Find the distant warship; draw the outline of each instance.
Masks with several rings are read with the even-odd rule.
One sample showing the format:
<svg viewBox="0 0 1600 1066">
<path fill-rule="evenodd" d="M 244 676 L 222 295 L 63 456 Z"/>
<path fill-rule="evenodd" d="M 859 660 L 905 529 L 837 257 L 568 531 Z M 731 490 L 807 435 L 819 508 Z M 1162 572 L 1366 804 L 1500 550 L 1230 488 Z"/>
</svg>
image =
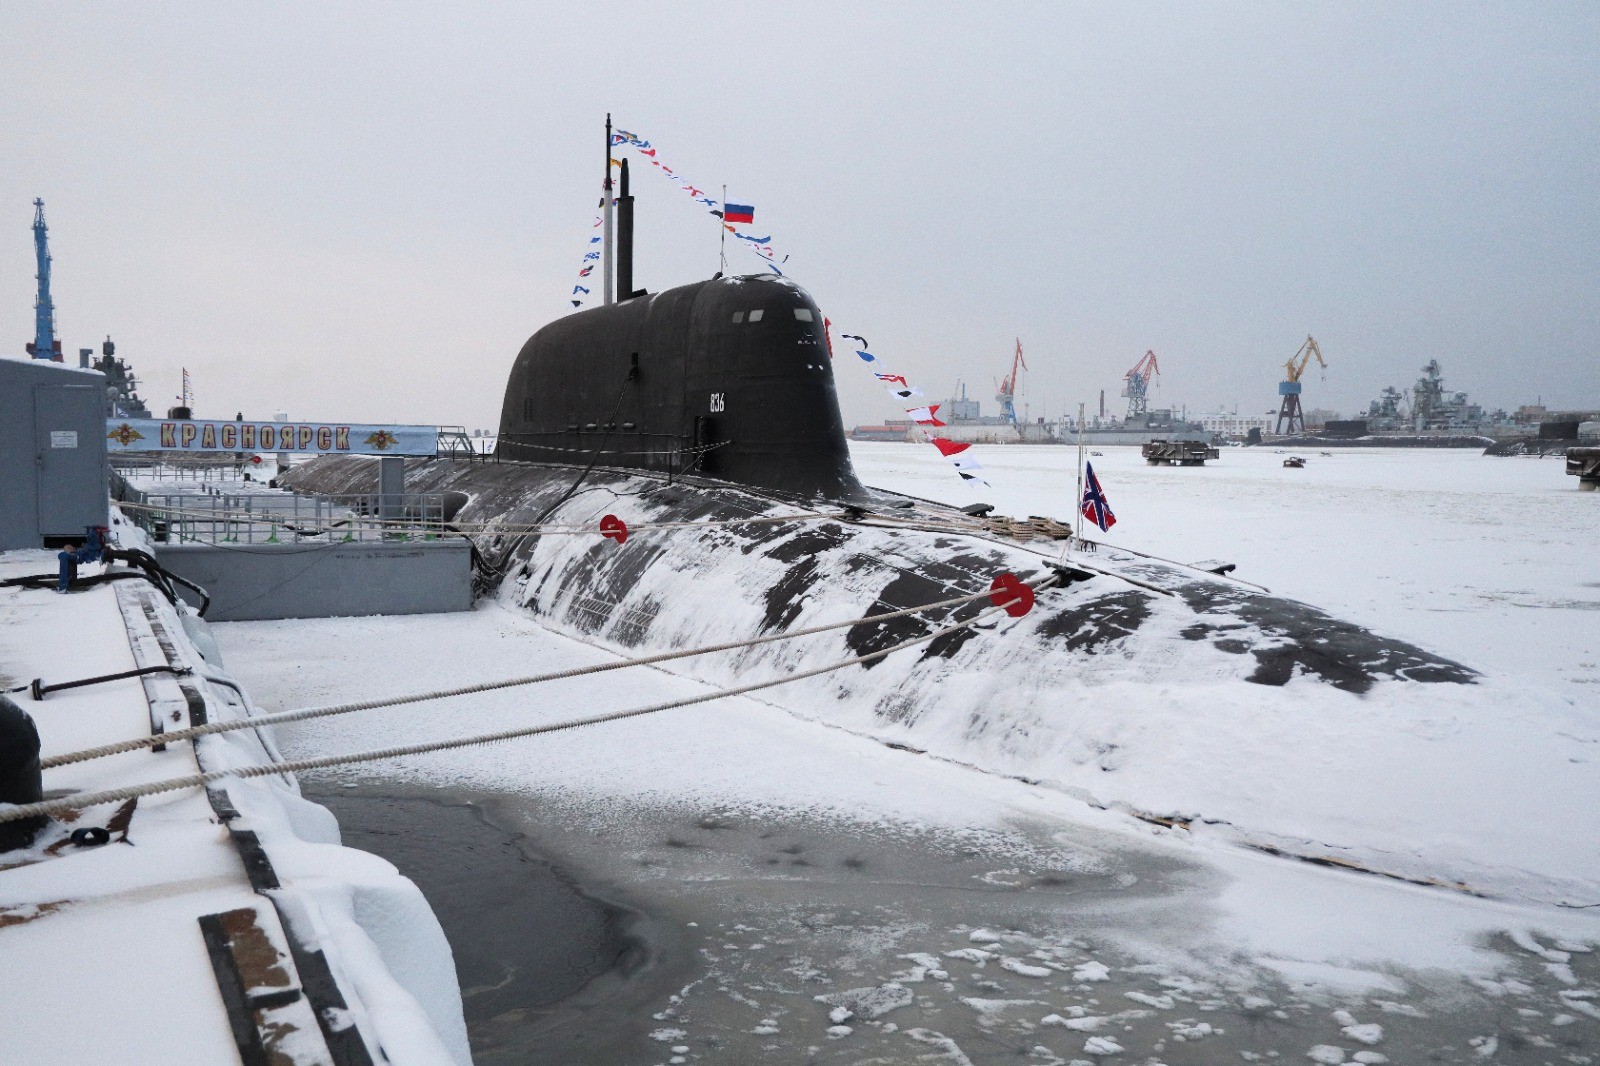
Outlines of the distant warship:
<svg viewBox="0 0 1600 1066">
<path fill-rule="evenodd" d="M 101 358 L 87 362 L 87 368 L 99 371 L 106 376 L 106 418 L 147 419 L 153 417 L 144 402 L 137 394 L 138 381 L 131 367 L 126 361 L 116 357 L 114 343 L 108 335 L 102 346 Z"/>
</svg>

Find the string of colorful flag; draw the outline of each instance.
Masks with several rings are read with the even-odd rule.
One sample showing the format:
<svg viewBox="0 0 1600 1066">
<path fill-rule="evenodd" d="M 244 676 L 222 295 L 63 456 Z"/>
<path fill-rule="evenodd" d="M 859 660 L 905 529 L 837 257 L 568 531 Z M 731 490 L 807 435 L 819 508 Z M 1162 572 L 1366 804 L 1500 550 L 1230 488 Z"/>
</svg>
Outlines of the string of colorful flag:
<svg viewBox="0 0 1600 1066">
<path fill-rule="evenodd" d="M 756 236 L 740 231 L 736 226 L 753 224 L 754 207 L 750 205 L 723 203 L 658 159 L 658 152 L 649 141 L 625 130 L 613 130 L 612 146 L 632 148 L 640 157 L 677 186 L 710 214 L 718 218 L 725 229 L 764 261 L 768 269 L 782 277 L 783 272 L 779 264 L 788 260 L 786 255 L 780 258 L 769 236 Z M 582 307 L 592 295 L 590 284 L 585 284 L 599 263 L 602 254 L 596 246 L 602 243 L 601 235 L 592 234 L 588 240 L 572 292 L 570 302 L 574 308 Z M 603 193 L 597 204 L 597 214 L 592 223 L 591 231 L 603 226 L 604 197 Z"/>
<path fill-rule="evenodd" d="M 615 129 L 612 138 L 613 146 L 629 148 L 719 220 L 726 231 L 747 245 L 776 275 L 784 276 L 780 264 L 787 262 L 788 255 L 779 256 L 770 236 L 755 236 L 740 231 L 737 226 L 754 224 L 754 205 L 720 202 L 659 159 L 657 150 L 651 142 L 625 130 Z M 890 394 L 899 401 L 926 441 L 934 446 L 954 467 L 963 480 L 988 486 L 988 482 L 974 472 L 983 467 L 967 453 L 972 444 L 947 439 L 929 431 L 947 425 L 936 417 L 940 404 L 918 404 L 914 401 L 924 398 L 924 392 L 901 375 L 890 372 L 877 355 L 868 351 L 867 341 L 860 336 L 840 333 L 841 337 L 860 343 L 856 353 Z M 588 277 L 600 253 L 590 250 L 580 271 L 580 280 Z M 579 284 L 573 290 L 573 307 L 582 306 L 578 294 L 589 295 L 589 289 Z M 590 239 L 590 245 L 598 244 L 602 238 L 597 236 Z M 601 226 L 603 219 L 597 216 L 593 226 Z M 832 329 L 832 322 L 825 319 L 825 328 Z M 603 212 L 604 196 L 599 204 Z"/>
<path fill-rule="evenodd" d="M 612 140 L 614 146 L 631 148 L 636 154 L 676 185 L 709 214 L 718 218 L 726 231 L 747 245 L 775 274 L 784 275 L 779 265 L 787 260 L 787 256 L 779 257 L 772 244 L 770 236 L 755 236 L 740 231 L 736 226 L 753 224 L 754 206 L 720 202 L 658 158 L 658 151 L 650 142 L 630 132 L 618 129 L 613 131 Z"/>
<path fill-rule="evenodd" d="M 604 198 L 604 189 L 597 205 L 597 214 L 594 219 L 577 276 L 571 295 L 571 303 L 574 308 L 581 307 L 591 292 L 590 287 L 585 284 L 599 264 L 603 237 L 598 231 L 603 224 Z"/>
<path fill-rule="evenodd" d="M 870 352 L 867 340 L 863 336 L 840 333 L 841 338 L 857 342 L 860 346 L 854 351 L 884 387 L 902 406 L 925 440 L 933 445 L 955 467 L 961 479 L 989 486 L 989 482 L 974 472 L 983 469 L 977 460 L 966 454 L 972 446 L 970 442 L 959 442 L 942 437 L 930 431 L 947 425 L 937 417 L 941 404 L 917 404 L 926 396 L 921 388 L 910 383 L 904 375 L 892 372 L 880 357 Z"/>
</svg>

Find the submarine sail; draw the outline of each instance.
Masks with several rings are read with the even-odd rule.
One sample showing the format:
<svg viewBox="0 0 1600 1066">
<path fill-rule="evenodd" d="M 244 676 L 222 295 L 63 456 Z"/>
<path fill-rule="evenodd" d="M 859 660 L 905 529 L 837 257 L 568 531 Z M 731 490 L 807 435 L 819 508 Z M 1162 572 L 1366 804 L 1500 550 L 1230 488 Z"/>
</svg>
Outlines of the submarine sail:
<svg viewBox="0 0 1600 1066">
<path fill-rule="evenodd" d="M 624 162 L 620 180 L 619 302 L 577 312 L 540 328 L 521 349 L 508 378 L 495 454 L 502 459 L 564 464 L 586 464 L 702 476 L 799 498 L 858 500 L 872 496 L 858 481 L 849 457 L 823 316 L 811 296 L 796 283 L 777 275 L 721 276 L 653 294 L 633 289 L 633 209 Z"/>
<path fill-rule="evenodd" d="M 539 330 L 522 348 L 511 371 L 503 405 L 496 455 L 505 459 L 568 464 L 598 460 L 601 465 L 704 476 L 799 497 L 853 499 L 866 496 L 849 459 L 822 315 L 808 293 L 788 279 L 760 275 L 713 279 L 570 315 Z"/>
</svg>

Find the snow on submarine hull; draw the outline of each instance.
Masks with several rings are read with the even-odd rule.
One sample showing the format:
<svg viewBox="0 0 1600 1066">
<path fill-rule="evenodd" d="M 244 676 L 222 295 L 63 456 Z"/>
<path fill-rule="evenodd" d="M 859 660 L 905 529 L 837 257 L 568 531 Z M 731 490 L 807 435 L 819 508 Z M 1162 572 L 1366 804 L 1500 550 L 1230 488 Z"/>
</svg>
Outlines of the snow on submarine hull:
<svg viewBox="0 0 1600 1066">
<path fill-rule="evenodd" d="M 1487 680 L 1465 665 L 1232 579 L 1120 549 L 1009 535 L 956 508 L 865 488 L 849 461 L 822 315 L 805 290 L 785 278 L 724 277 L 573 314 L 539 330 L 519 353 L 508 383 L 494 458 L 408 460 L 407 491 L 459 493 L 455 524 L 475 532 L 486 589 L 551 628 L 628 655 L 686 649 L 883 613 L 986 590 L 1001 571 L 1029 580 L 1062 575 L 1024 618 L 997 617 L 888 656 L 767 690 L 759 697 L 793 712 L 898 745 L 1066 789 L 1098 805 L 1248 828 L 1250 840 L 1307 855 L 1338 847 L 1406 877 L 1493 880 L 1498 857 L 1412 846 L 1429 825 L 1472 803 L 1467 793 L 1352 821 L 1345 841 L 1315 841 L 1304 831 L 1372 782 L 1362 775 L 1376 743 L 1420 767 L 1421 780 L 1453 781 L 1429 724 L 1475 717 Z M 671 670 L 722 685 L 788 675 L 879 650 L 980 612 L 982 601 L 671 663 Z M 372 491 L 378 474 L 372 458 L 322 457 L 283 475 L 286 487 L 325 495 Z M 622 544 L 600 535 L 600 519 L 614 513 L 635 530 Z M 1212 763 L 1238 766 L 1241 755 L 1255 768 L 1248 777 L 1209 772 Z M 1524 870 L 1546 887 L 1565 880 L 1549 871 Z M 1506 722 L 1504 749 L 1516 747 L 1517 722 Z M 529 533 L 531 526 L 594 531 Z"/>
<path fill-rule="evenodd" d="M 755 635 L 809 623 L 809 608 L 848 602 L 870 615 L 977 591 L 1003 570 L 1034 579 L 1052 572 L 1061 544 L 1004 537 L 957 508 L 866 488 L 852 467 L 839 408 L 823 315 L 806 291 L 787 278 L 760 275 L 713 279 L 567 316 L 539 330 L 518 353 L 506 389 L 493 460 L 408 460 L 408 491 L 461 493 L 454 523 L 473 531 L 492 584 L 550 622 L 627 647 L 677 646 L 693 632 L 671 621 L 716 590 L 718 611 L 732 622 L 744 603 Z M 1471 684 L 1474 671 L 1415 647 L 1336 620 L 1312 608 L 1200 570 L 1106 548 L 1090 553 L 1074 551 L 1070 592 L 1051 592 L 1034 620 L 1041 652 L 1096 654 L 1159 623 L 1162 599 L 1181 605 L 1177 637 L 1217 655 L 1215 672 L 1275 686 L 1300 673 L 1347 692 L 1365 692 L 1380 678 Z M 326 495 L 372 491 L 377 471 L 371 458 L 323 457 L 283 475 L 287 487 Z M 984 605 L 969 605 L 844 631 L 843 642 L 859 654 L 906 639 L 943 618 L 968 618 Z M 640 527 L 663 522 L 721 523 L 794 514 L 795 522 L 641 531 L 622 544 L 600 537 L 599 519 L 610 512 Z M 921 660 L 950 658 L 975 636 L 967 630 L 921 653 Z M 541 526 L 590 528 L 593 537 L 523 532 Z M 1146 655 L 1153 678 L 1172 654 Z M 772 644 L 764 653 L 789 663 L 794 651 Z"/>
</svg>

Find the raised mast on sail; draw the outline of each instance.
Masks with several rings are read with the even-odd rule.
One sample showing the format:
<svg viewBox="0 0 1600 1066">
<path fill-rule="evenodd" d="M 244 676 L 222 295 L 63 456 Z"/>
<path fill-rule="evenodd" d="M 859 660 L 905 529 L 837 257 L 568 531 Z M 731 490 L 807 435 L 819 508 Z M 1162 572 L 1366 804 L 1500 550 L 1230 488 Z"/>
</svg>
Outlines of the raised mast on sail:
<svg viewBox="0 0 1600 1066">
<path fill-rule="evenodd" d="M 614 304 L 613 263 L 614 229 L 612 165 L 613 131 L 611 116 L 608 112 L 606 122 L 606 158 L 603 188 L 603 220 L 602 275 L 603 305 Z"/>
</svg>

